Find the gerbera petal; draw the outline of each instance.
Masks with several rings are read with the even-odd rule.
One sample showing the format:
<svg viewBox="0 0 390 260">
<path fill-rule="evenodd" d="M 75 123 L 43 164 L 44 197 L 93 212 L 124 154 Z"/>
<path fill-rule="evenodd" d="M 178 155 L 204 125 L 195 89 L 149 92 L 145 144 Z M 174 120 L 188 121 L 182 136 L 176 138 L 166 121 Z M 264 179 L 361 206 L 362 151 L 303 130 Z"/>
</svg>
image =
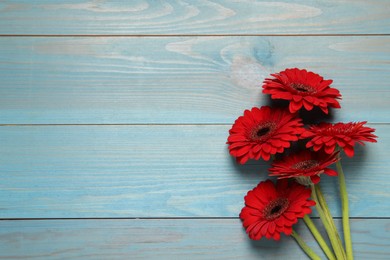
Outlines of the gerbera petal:
<svg viewBox="0 0 390 260">
<path fill-rule="evenodd" d="M 284 227 L 284 219 L 285 218 L 281 217 L 275 220 L 275 225 L 276 223 L 277 227 Z"/>
<path fill-rule="evenodd" d="M 288 190 L 288 180 L 281 180 L 277 182 L 276 187 L 276 191 L 280 194 L 282 194 Z"/>
<path fill-rule="evenodd" d="M 265 236 L 266 235 L 268 230 L 269 222 L 267 222 L 261 227 L 260 232 L 262 235 L 263 236 Z"/>
<path fill-rule="evenodd" d="M 314 144 L 313 149 L 313 150 L 317 152 L 318 151 L 324 146 L 321 144 L 318 145 Z"/>
<path fill-rule="evenodd" d="M 308 150 L 305 150 L 300 152 L 291 154 L 275 162 L 272 166 L 277 166 L 284 169 L 290 169 L 293 171 L 302 171 L 313 170 L 317 171 L 319 169 L 318 166 L 324 164 L 329 160 L 329 155 L 325 155 L 321 153 L 312 152 Z"/>
<path fill-rule="evenodd" d="M 269 230 L 270 234 L 274 234 L 276 228 L 276 224 L 274 222 L 270 222 L 269 225 Z"/>
<path fill-rule="evenodd" d="M 231 135 L 228 137 L 228 141 L 229 143 L 234 142 L 241 142 L 249 140 L 244 136 L 242 135 Z"/>
<path fill-rule="evenodd" d="M 295 219 L 295 215 L 292 213 L 287 213 L 287 211 L 284 215 L 284 217 L 288 219 L 289 220 L 294 221 Z"/>
<path fill-rule="evenodd" d="M 303 104 L 306 110 L 311 111 L 312 110 L 314 106 L 313 103 L 309 102 L 304 99 L 303 102 Z"/>
<path fill-rule="evenodd" d="M 272 155 L 284 151 L 280 147 L 286 148 L 290 146 L 290 142 L 298 140 L 298 136 L 304 131 L 303 125 L 301 119 L 297 119 L 295 115 L 293 115 L 286 110 L 280 109 L 272 109 L 266 105 L 260 108 L 255 107 L 250 110 L 246 110 L 243 116 L 239 116 L 229 131 L 230 135 L 227 141 L 228 147 L 231 155 L 237 158 L 237 161 L 242 164 L 246 162 L 250 159 L 260 159 L 269 160 Z"/>
<path fill-rule="evenodd" d="M 313 137 L 312 142 L 314 142 L 315 145 L 322 145 L 324 143 L 322 139 L 323 138 L 314 138 Z"/>
<path fill-rule="evenodd" d="M 300 136 L 302 139 L 311 137 L 315 134 L 310 131 L 304 131 Z"/>
<path fill-rule="evenodd" d="M 250 158 L 246 157 L 237 157 L 236 160 L 239 164 L 245 164 L 248 160 Z"/>
<path fill-rule="evenodd" d="M 268 143 L 264 143 L 262 146 L 262 150 L 266 153 L 270 153 L 271 149 L 271 147 Z"/>
<path fill-rule="evenodd" d="M 304 96 L 304 100 L 308 102 L 309 103 L 313 103 L 314 102 L 314 98 L 311 96 Z"/>
<path fill-rule="evenodd" d="M 330 113 L 328 112 L 328 108 L 325 106 L 320 106 L 320 109 L 326 114 Z"/>
<path fill-rule="evenodd" d="M 234 143 L 230 145 L 229 144 L 229 149 L 234 149 L 244 146 L 248 145 L 247 144 L 246 142 L 238 142 Z"/>
<path fill-rule="evenodd" d="M 335 101 L 329 105 L 332 107 L 335 108 L 341 108 L 341 106 L 339 102 Z"/>
<path fill-rule="evenodd" d="M 303 210 L 299 213 L 298 214 L 299 217 L 304 217 L 304 215 L 309 214 L 313 213 L 312 212 L 311 208 L 307 208 L 305 207 L 301 209 Z"/>
<path fill-rule="evenodd" d="M 244 198 L 246 206 L 241 210 L 240 217 L 248 235 L 252 239 L 258 240 L 264 237 L 277 240 L 280 239 L 280 233 L 291 234 L 293 225 L 306 214 L 311 211 L 309 207 L 315 204 L 310 199 L 310 190 L 301 185 L 294 182 L 282 181 L 278 181 L 275 185 L 272 181 L 269 180 L 261 182 L 252 190 Z M 293 196 L 290 194 L 296 194 Z"/>
<path fill-rule="evenodd" d="M 280 239 L 280 233 L 279 232 L 275 232 L 273 236 L 273 239 L 277 241 L 281 240 Z"/>
<path fill-rule="evenodd" d="M 302 107 L 302 103 L 300 102 L 291 101 L 289 105 L 289 109 L 291 113 L 295 113 L 296 112 Z"/>
<path fill-rule="evenodd" d="M 284 229 L 284 233 L 289 236 L 290 234 L 291 236 L 292 231 L 292 227 L 290 226 L 285 226 Z"/>
<path fill-rule="evenodd" d="M 294 100 L 297 104 L 298 103 L 302 100 L 302 96 L 298 95 L 293 95 L 292 100 L 293 98 L 293 102 Z"/>
<path fill-rule="evenodd" d="M 250 151 L 251 147 L 249 146 L 242 146 L 242 147 L 235 149 L 230 150 L 230 153 L 235 156 L 240 157 L 246 154 Z"/>
<path fill-rule="evenodd" d="M 343 149 L 345 153 L 348 157 L 353 157 L 354 155 L 354 150 L 353 146 L 350 146 L 346 145 L 348 146 L 343 147 Z"/>
<path fill-rule="evenodd" d="M 271 156 L 269 153 L 264 152 L 263 154 L 262 152 L 262 157 L 265 161 L 269 161 L 269 160 Z"/>
<path fill-rule="evenodd" d="M 341 139 L 339 139 L 336 141 L 338 146 L 342 147 L 342 148 L 346 146 L 346 143 Z"/>
<path fill-rule="evenodd" d="M 263 207 L 265 203 L 264 204 L 261 200 L 257 199 L 255 195 L 250 193 L 247 193 L 249 194 L 245 197 L 246 205 L 249 207 L 254 208 L 258 208 Z M 244 212 L 243 213 L 244 215 Z"/>
<path fill-rule="evenodd" d="M 324 170 L 325 171 L 323 172 L 329 176 L 338 176 L 338 175 L 337 171 L 334 170 L 329 168 L 325 168 Z"/>
<path fill-rule="evenodd" d="M 306 148 L 310 148 L 314 146 L 314 143 L 311 141 L 310 141 L 306 143 Z"/>
<path fill-rule="evenodd" d="M 325 147 L 324 151 L 328 154 L 330 154 L 334 152 L 336 147 L 334 146 L 336 145 L 331 145 L 333 146 L 325 146 Z"/>
<path fill-rule="evenodd" d="M 332 80 L 326 80 L 321 76 L 315 73 L 303 69 L 293 68 L 294 69 L 289 69 L 270 75 L 274 78 L 267 78 L 264 82 L 262 87 L 263 89 L 263 93 L 270 94 L 272 99 L 282 99 L 290 101 L 290 105 L 289 107 L 290 111 L 294 113 L 304 106 L 305 109 L 310 110 L 315 106 L 319 106 L 327 115 L 329 107 L 339 108 L 340 106 L 337 100 L 341 98 L 341 96 L 338 90 L 330 87 Z"/>
<path fill-rule="evenodd" d="M 321 137 L 325 144 L 326 145 L 325 150 L 326 153 L 330 153 L 334 151 L 336 144 L 344 150 L 347 156 L 352 157 L 354 154 L 354 147 L 356 143 L 364 144 L 363 141 L 376 142 L 375 138 L 378 138 L 371 133 L 376 130 L 371 128 L 364 126 L 367 122 L 363 122 L 350 123 L 337 123 L 333 124 L 327 123 L 322 123 L 316 126 L 311 126 L 309 129 L 313 136 L 308 137 L 312 139 L 309 141 L 307 146 L 310 147 L 312 141 L 316 138 Z"/>
<path fill-rule="evenodd" d="M 320 177 L 317 175 L 312 175 L 314 176 L 310 176 L 310 178 L 314 185 L 315 184 L 316 184 L 320 182 Z"/>
<path fill-rule="evenodd" d="M 293 95 L 291 93 L 287 92 L 277 92 L 277 93 L 272 95 L 272 98 L 275 99 L 281 99 L 288 100 L 292 99 Z"/>
<path fill-rule="evenodd" d="M 321 138 L 324 143 L 328 143 L 331 139 L 332 141 L 332 137 L 330 136 L 324 136 Z"/>
</svg>

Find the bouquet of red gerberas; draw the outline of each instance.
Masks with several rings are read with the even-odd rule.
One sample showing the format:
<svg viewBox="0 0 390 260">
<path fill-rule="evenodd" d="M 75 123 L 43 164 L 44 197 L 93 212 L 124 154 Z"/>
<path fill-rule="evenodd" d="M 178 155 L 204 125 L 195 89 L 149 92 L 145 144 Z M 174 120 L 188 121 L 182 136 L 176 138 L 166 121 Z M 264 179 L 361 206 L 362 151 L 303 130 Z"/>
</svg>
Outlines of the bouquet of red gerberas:
<svg viewBox="0 0 390 260">
<path fill-rule="evenodd" d="M 227 143 L 231 155 L 235 157 L 238 163 L 243 164 L 250 159 L 272 161 L 268 176 L 274 176 L 278 178 L 276 184 L 270 180 L 262 181 L 244 197 L 245 206 L 239 215 L 248 234 L 251 239 L 258 240 L 264 237 L 270 239 L 279 240 L 281 233 L 292 236 L 311 259 L 320 259 L 318 255 L 311 249 L 294 230 L 292 226 L 302 218 L 326 255 L 330 259 L 353 259 L 352 244 L 349 223 L 348 199 L 344 174 L 342 170 L 340 153 L 344 152 L 348 157 L 354 156 L 354 147 L 355 143 L 376 142 L 373 128 L 364 125 L 368 122 L 330 123 L 322 123 L 305 126 L 299 112 L 303 110 L 312 111 L 316 108 L 324 114 L 328 114 L 330 108 L 340 108 L 339 100 L 342 96 L 337 89 L 330 87 L 332 80 L 325 80 L 318 74 L 304 70 L 293 68 L 272 75 L 263 82 L 263 93 L 270 95 L 271 99 L 280 99 L 289 101 L 288 107 L 276 108 L 268 106 L 256 107 L 244 111 L 244 115 L 237 119 L 230 130 Z M 319 185 L 321 174 L 332 176 L 338 176 L 342 210 L 342 219 L 344 235 L 344 246 L 335 225 L 324 196 Z M 308 215 L 312 212 L 312 205 L 316 208 L 329 239 L 331 247 L 329 246 Z M 305 149 L 291 149 L 293 142 L 304 144 Z M 337 171 L 329 167 L 335 163 Z"/>
</svg>

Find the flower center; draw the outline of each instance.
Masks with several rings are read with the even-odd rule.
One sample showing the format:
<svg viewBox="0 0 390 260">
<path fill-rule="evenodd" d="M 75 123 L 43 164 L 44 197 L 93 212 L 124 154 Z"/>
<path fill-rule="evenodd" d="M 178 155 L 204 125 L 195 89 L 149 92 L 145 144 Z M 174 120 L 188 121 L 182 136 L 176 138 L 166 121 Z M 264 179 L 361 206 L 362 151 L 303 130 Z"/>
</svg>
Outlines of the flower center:
<svg viewBox="0 0 390 260">
<path fill-rule="evenodd" d="M 263 211 L 263 215 L 266 220 L 273 220 L 277 218 L 285 212 L 289 205 L 289 200 L 285 198 L 277 198 L 272 201 L 265 207 Z"/>
<path fill-rule="evenodd" d="M 261 137 L 267 134 L 270 130 L 270 128 L 268 127 L 262 127 L 264 128 L 260 128 L 257 132 L 257 136 L 260 137 Z"/>
<path fill-rule="evenodd" d="M 276 206 L 272 209 L 270 213 L 273 214 L 278 214 L 276 213 L 280 212 L 281 208 L 282 209 L 281 205 L 278 205 Z"/>
<path fill-rule="evenodd" d="M 337 125 L 336 123 L 336 125 L 328 127 L 323 130 L 323 133 L 330 135 L 334 135 L 341 134 L 346 135 L 354 133 L 356 130 L 355 126 L 353 125 L 345 125 L 347 124 L 341 125 Z"/>
<path fill-rule="evenodd" d="M 315 92 L 315 89 L 314 89 L 310 86 L 299 83 L 292 83 L 290 86 L 297 91 L 303 93 L 311 93 Z"/>
<path fill-rule="evenodd" d="M 293 169 L 304 170 L 306 170 L 314 168 L 318 166 L 320 166 L 319 165 L 318 161 L 314 160 L 307 160 L 299 162 L 292 166 Z"/>
<path fill-rule="evenodd" d="M 276 127 L 276 124 L 273 122 L 263 122 L 253 129 L 251 133 L 250 134 L 251 139 L 260 141 L 266 139 L 273 131 Z"/>
</svg>

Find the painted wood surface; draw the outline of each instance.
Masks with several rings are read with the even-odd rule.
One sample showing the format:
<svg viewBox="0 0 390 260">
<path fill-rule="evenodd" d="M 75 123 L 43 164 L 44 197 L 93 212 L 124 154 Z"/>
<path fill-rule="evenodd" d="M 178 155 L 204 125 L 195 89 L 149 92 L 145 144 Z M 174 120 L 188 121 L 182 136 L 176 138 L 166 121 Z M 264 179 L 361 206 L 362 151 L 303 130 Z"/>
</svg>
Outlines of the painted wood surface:
<svg viewBox="0 0 390 260">
<path fill-rule="evenodd" d="M 0 218 L 38 218 L 139 217 L 236 217 L 242 208 L 244 195 L 260 181 L 266 179 L 269 165 L 258 161 L 242 166 L 237 165 L 228 153 L 226 142 L 227 133 L 230 126 L 202 125 L 138 126 L 20 126 L 0 127 L 0 142 L 2 146 L 0 153 Z M 363 149 L 358 149 L 355 157 L 345 160 L 344 167 L 346 172 L 352 217 L 390 217 L 390 203 L 388 191 L 388 152 L 390 133 L 390 125 L 374 125 L 381 141 L 376 144 L 369 144 Z M 337 186 L 337 178 L 323 176 L 323 186 L 335 216 L 340 216 Z"/>
<path fill-rule="evenodd" d="M 281 242 L 277 243 L 273 241 L 250 241 L 242 227 L 240 221 L 236 219 L 181 219 L 147 220 L 143 219 L 117 220 L 64 220 L 0 221 L 0 259 L 102 259 L 247 259 L 308 259 L 291 238 L 282 236 Z M 389 233 L 390 219 L 353 219 L 351 225 L 356 259 L 388 259 L 390 244 Z M 301 222 L 297 228 L 307 243 L 320 255 L 325 259 L 313 238 Z"/>
<path fill-rule="evenodd" d="M 62 1 L 40 0 L 3 0 L 0 4 L 0 34 L 29 34 L 60 35 L 68 34 L 81 35 L 89 34 L 100 35 L 115 34 L 130 35 L 139 34 L 143 35 L 156 34 L 170 35 L 205 34 L 332 34 L 336 33 L 355 34 L 380 34 L 389 33 L 390 7 L 387 0 L 374 0 L 370 1 L 360 0 L 349 1 L 329 0 L 325 1 L 315 0 L 309 1 L 301 0 L 279 1 L 227 1 L 223 0 L 205 1 L 198 0 L 194 1 L 128 1 L 74 0 Z"/>
<path fill-rule="evenodd" d="M 308 68 L 334 80 L 334 86 L 344 94 L 341 111 L 333 111 L 329 120 L 340 121 L 368 120 L 377 131 L 380 143 L 359 147 L 355 157 L 344 162 L 350 200 L 355 259 L 387 259 L 390 254 L 389 226 L 390 220 L 388 148 L 390 144 L 390 70 L 390 6 L 388 0 L 356 1 L 339 0 L 241 1 L 204 0 L 138 1 L 71 0 L 63 1 L 36 0 L 3 0 L 0 6 L 0 259 L 307 259 L 291 239 L 283 238 L 282 244 L 269 241 L 249 241 L 237 216 L 243 204 L 243 196 L 261 180 L 266 178 L 267 163 L 253 161 L 243 166 L 237 165 L 228 154 L 225 142 L 230 125 L 245 109 L 269 103 L 269 99 L 260 94 L 262 80 L 268 75 L 288 67 Z M 336 178 L 324 177 L 322 183 L 334 215 L 340 217 Z M 303 226 L 298 225 L 309 245 L 315 243 Z"/>
<path fill-rule="evenodd" d="M 261 83 L 269 74 L 291 67 L 307 68 L 334 80 L 334 86 L 340 89 L 345 98 L 342 102 L 342 112 L 334 111 L 334 121 L 352 121 L 366 120 L 383 123 L 389 122 L 390 100 L 390 68 L 389 63 L 390 37 L 343 37 L 173 37 L 109 38 L 105 37 L 75 38 L 26 38 L 0 37 L 0 74 L 2 81 L 0 92 L 0 124 L 146 124 L 150 123 L 167 124 L 199 123 L 218 124 L 230 124 L 245 110 L 268 103 L 268 98 L 261 94 Z"/>
</svg>

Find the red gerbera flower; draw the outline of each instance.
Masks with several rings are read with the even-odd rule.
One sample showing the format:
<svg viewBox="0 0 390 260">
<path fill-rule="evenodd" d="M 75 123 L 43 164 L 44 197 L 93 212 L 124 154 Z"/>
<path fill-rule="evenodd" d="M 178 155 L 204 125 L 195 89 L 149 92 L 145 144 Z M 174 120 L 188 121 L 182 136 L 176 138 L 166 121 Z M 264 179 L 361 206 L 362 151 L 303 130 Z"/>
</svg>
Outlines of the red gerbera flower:
<svg viewBox="0 0 390 260">
<path fill-rule="evenodd" d="M 260 108 L 253 107 L 250 111 L 245 109 L 244 116 L 239 117 L 235 122 L 229 131 L 230 135 L 228 138 L 229 150 L 231 155 L 235 157 L 239 163 L 243 164 L 249 159 L 254 159 L 258 160 L 261 156 L 264 160 L 268 161 L 271 155 L 278 153 L 282 153 L 284 149 L 290 147 L 290 142 L 299 140 L 297 136 L 304 130 L 301 120 L 294 115 L 285 110 L 277 109 L 272 109 L 268 106 L 264 106 Z"/>
<path fill-rule="evenodd" d="M 276 74 L 271 74 L 274 78 L 266 78 L 263 85 L 263 93 L 270 94 L 272 99 L 282 99 L 290 101 L 289 108 L 290 112 L 293 113 L 297 112 L 302 106 L 308 111 L 312 110 L 314 106 L 318 106 L 324 113 L 328 114 L 328 106 L 335 108 L 340 108 L 340 103 L 335 99 L 341 99 L 341 95 L 337 89 L 328 86 L 334 81 L 330 80 L 325 80 L 319 75 L 315 73 L 295 68 L 291 69 L 287 69 Z"/>
<path fill-rule="evenodd" d="M 325 173 L 330 176 L 338 176 L 337 172 L 327 167 L 339 160 L 338 153 L 334 153 L 329 155 L 321 152 L 314 152 L 306 150 L 301 152 L 287 156 L 279 160 L 273 162 L 272 166 L 269 170 L 270 172 L 270 176 L 278 176 L 279 179 L 284 178 L 292 178 L 309 177 L 314 184 L 317 184 L 320 180 L 319 174 Z"/>
<path fill-rule="evenodd" d="M 265 236 L 268 239 L 272 238 L 276 240 L 280 240 L 280 233 L 284 233 L 289 236 L 292 232 L 292 225 L 298 221 L 298 218 L 302 218 L 307 214 L 311 213 L 310 207 L 315 205 L 315 201 L 309 200 L 311 191 L 304 186 L 294 182 L 289 185 L 287 180 L 279 180 L 275 186 L 272 181 L 268 180 L 258 184 L 253 190 L 249 191 L 245 197 L 245 206 L 240 213 L 240 217 L 248 234 L 251 239 L 258 240 Z"/>
<path fill-rule="evenodd" d="M 322 149 L 328 154 L 333 153 L 336 149 L 337 145 L 343 149 L 345 153 L 348 157 L 352 157 L 354 154 L 354 146 L 356 142 L 364 145 L 363 141 L 372 142 L 378 142 L 374 139 L 378 137 L 372 133 L 376 130 L 374 129 L 363 125 L 367 123 L 366 121 L 360 122 L 338 123 L 334 124 L 328 123 L 322 123 L 318 125 L 311 126 L 301 137 L 304 138 L 312 138 L 306 145 L 307 148 L 313 147 L 315 151 Z"/>
</svg>

